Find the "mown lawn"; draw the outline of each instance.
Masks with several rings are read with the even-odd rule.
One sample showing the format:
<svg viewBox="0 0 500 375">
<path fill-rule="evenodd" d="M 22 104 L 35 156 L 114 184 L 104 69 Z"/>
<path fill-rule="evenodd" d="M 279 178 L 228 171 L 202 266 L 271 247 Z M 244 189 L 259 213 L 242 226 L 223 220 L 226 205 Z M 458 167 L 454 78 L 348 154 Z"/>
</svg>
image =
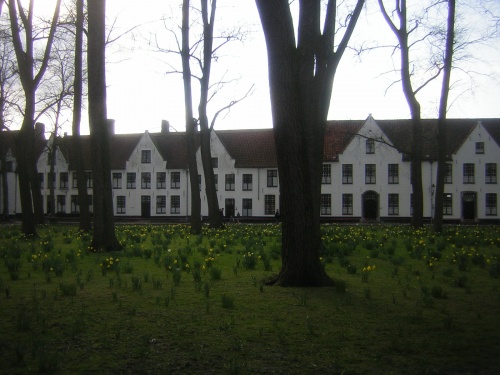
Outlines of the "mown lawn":
<svg viewBox="0 0 500 375">
<path fill-rule="evenodd" d="M 120 253 L 100 254 L 88 249 L 89 237 L 79 233 L 76 227 L 50 226 L 39 228 L 40 238 L 33 241 L 23 239 L 17 226 L 0 227 L 0 335 L 0 372 L 6 374 L 54 373 L 67 374 L 420 374 L 497 374 L 500 370 L 500 228 L 496 226 L 449 226 L 441 236 L 434 235 L 429 227 L 416 232 L 408 226 L 356 226 L 334 225 L 324 226 L 322 260 L 328 273 L 336 280 L 336 287 L 315 289 L 268 287 L 262 281 L 280 270 L 280 226 L 234 224 L 221 231 L 205 230 L 202 236 L 191 236 L 184 225 L 119 226 L 116 233 L 126 249 Z"/>
</svg>

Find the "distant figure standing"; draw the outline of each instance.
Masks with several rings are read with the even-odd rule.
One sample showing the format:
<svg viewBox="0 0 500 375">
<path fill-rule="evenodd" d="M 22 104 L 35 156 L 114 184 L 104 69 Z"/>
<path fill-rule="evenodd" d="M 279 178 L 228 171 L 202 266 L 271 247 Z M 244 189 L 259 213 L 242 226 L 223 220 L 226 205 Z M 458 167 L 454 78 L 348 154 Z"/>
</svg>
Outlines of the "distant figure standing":
<svg viewBox="0 0 500 375">
<path fill-rule="evenodd" d="M 275 218 L 278 223 L 280 220 L 280 214 L 279 210 L 276 210 L 275 214 Z"/>
</svg>

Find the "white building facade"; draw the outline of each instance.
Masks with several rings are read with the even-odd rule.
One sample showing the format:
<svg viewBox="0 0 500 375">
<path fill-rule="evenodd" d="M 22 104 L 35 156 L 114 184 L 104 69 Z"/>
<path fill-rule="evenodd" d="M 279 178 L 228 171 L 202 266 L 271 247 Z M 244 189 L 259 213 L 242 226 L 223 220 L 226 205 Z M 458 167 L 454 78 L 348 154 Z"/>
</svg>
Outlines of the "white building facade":
<svg viewBox="0 0 500 375">
<path fill-rule="evenodd" d="M 409 221 L 412 214 L 412 195 L 410 165 L 408 154 L 411 138 L 409 120 L 375 120 L 370 116 L 364 121 L 330 121 L 327 126 L 322 180 L 321 217 L 326 221 Z M 172 133 L 163 127 L 162 133 L 112 135 L 111 158 L 114 213 L 116 217 L 138 217 L 171 220 L 187 220 L 190 215 L 190 187 L 184 133 Z M 211 135 L 212 164 L 216 178 L 218 203 L 227 218 L 236 217 L 246 220 L 273 219 L 280 205 L 278 170 L 272 129 L 257 130 L 213 131 Z M 497 177 L 500 158 L 500 120 L 494 119 L 482 120 L 450 120 L 447 169 L 445 179 L 444 220 L 457 222 L 499 221 L 498 208 L 499 187 Z M 54 140 L 50 139 L 37 161 L 45 212 L 50 212 L 50 184 L 54 183 L 55 214 L 61 216 L 77 216 L 79 212 L 78 196 L 70 137 L 57 139 L 53 176 L 50 172 L 49 153 Z M 434 198 L 437 169 L 434 120 L 426 120 L 425 131 L 429 138 L 424 148 L 422 167 L 424 202 L 424 217 L 430 219 L 434 213 Z M 8 196 L 7 214 L 16 215 L 21 212 L 14 153 L 9 149 L 4 151 L 9 165 L 6 169 Z M 200 174 L 199 181 L 203 217 L 208 215 L 204 178 Z M 88 193 L 92 195 L 92 175 L 88 150 L 85 156 Z M 198 172 L 202 174 L 201 154 L 197 151 Z M 88 143 L 89 139 L 84 137 L 81 142 Z"/>
</svg>

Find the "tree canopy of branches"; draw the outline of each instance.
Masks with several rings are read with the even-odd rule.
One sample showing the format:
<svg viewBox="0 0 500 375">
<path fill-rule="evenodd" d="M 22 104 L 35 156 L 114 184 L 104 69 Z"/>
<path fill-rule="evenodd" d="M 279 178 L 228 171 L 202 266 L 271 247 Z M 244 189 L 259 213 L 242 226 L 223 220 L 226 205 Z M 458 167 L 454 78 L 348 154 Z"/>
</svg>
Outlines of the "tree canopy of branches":
<svg viewBox="0 0 500 375">
<path fill-rule="evenodd" d="M 43 209 L 37 170 L 34 144 L 35 140 L 34 123 L 36 108 L 36 91 L 47 69 L 59 15 L 61 0 L 57 1 L 47 37 L 40 65 L 36 57 L 35 42 L 44 36 L 43 32 L 35 33 L 33 21 L 34 17 L 34 1 L 30 0 L 27 11 L 22 7 L 21 2 L 10 1 L 8 4 L 12 37 L 19 72 L 19 76 L 24 92 L 25 102 L 23 122 L 16 143 L 22 213 L 22 232 L 28 236 L 37 236 L 36 223 L 43 222 Z M 24 42 L 20 39 L 23 32 Z"/>
<path fill-rule="evenodd" d="M 320 218 L 320 203 L 324 137 L 334 78 L 338 65 L 350 39 L 364 4 L 363 0 L 356 1 L 354 7 L 350 7 L 344 24 L 339 24 L 338 3 L 333 0 L 327 1 L 322 28 L 320 0 L 299 0 L 298 30 L 296 39 L 290 4 L 287 0 L 256 0 L 267 46 L 270 91 L 274 132 L 279 174 L 282 224 L 282 265 L 279 275 L 269 282 L 284 286 L 319 286 L 332 284 L 319 258 L 319 251 L 321 247 Z"/>
</svg>

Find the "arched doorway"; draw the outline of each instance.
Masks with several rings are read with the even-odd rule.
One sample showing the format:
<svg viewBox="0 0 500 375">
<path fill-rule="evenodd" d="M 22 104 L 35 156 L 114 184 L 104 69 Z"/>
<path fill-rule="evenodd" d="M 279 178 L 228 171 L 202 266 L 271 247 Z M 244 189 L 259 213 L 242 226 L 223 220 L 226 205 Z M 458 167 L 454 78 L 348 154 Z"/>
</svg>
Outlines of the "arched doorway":
<svg viewBox="0 0 500 375">
<path fill-rule="evenodd" d="M 477 210 L 476 208 L 477 206 L 476 201 L 477 196 L 476 192 L 462 192 L 462 216 L 463 220 L 476 220 L 476 214 Z"/>
<path fill-rule="evenodd" d="M 378 220 L 379 216 L 379 194 L 374 191 L 366 191 L 362 196 L 362 209 L 363 219 L 368 220 Z"/>
</svg>

